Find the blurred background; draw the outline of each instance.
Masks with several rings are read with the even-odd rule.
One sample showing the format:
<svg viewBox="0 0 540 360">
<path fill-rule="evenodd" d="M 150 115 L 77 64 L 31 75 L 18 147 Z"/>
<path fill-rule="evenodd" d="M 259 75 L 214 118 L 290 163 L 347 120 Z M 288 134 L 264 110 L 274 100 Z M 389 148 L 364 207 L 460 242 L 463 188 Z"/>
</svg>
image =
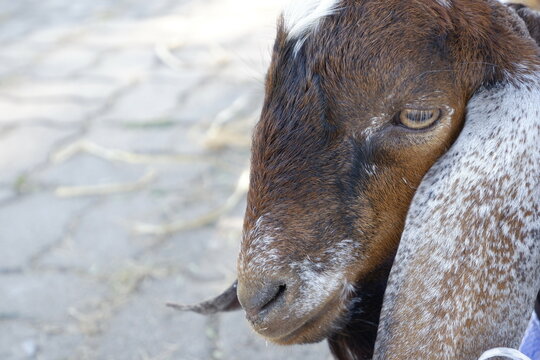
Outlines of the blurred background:
<svg viewBox="0 0 540 360">
<path fill-rule="evenodd" d="M 233 282 L 244 208 L 251 129 L 259 114 L 263 96 L 263 76 L 268 65 L 275 29 L 275 23 L 281 4 L 275 0 L 0 0 L 0 359 L 149 359 L 329 359 L 327 344 L 281 348 L 270 345 L 251 331 L 241 312 L 210 317 L 176 312 L 164 306 L 166 302 L 194 303 L 216 295 Z"/>
<path fill-rule="evenodd" d="M 330 359 L 326 344 L 277 348 L 251 332 L 241 312 L 208 317 L 174 311 L 165 307 L 165 302 L 194 303 L 218 294 L 235 279 L 235 263 L 241 235 L 249 157 L 250 132 L 259 114 L 263 96 L 263 77 L 269 62 L 280 0 L 0 0 L 0 359 L 68 359 L 155 360 Z"/>
</svg>

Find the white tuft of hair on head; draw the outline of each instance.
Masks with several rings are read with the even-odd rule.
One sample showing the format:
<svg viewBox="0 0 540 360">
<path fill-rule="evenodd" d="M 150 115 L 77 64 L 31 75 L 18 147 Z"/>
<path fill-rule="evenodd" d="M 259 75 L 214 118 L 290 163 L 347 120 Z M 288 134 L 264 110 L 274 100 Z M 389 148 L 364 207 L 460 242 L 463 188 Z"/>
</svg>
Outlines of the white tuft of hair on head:
<svg viewBox="0 0 540 360">
<path fill-rule="evenodd" d="M 337 11 L 337 5 L 340 0 L 291 0 L 289 4 L 285 7 L 283 14 L 284 24 L 288 34 L 288 39 L 292 40 L 296 38 L 297 42 L 294 49 L 295 54 L 298 53 L 309 34 L 316 29 L 322 19 L 327 16 L 331 15 Z"/>
<path fill-rule="evenodd" d="M 451 8 L 452 6 L 452 1 L 450 0 L 436 0 L 439 4 L 447 8 Z"/>
</svg>

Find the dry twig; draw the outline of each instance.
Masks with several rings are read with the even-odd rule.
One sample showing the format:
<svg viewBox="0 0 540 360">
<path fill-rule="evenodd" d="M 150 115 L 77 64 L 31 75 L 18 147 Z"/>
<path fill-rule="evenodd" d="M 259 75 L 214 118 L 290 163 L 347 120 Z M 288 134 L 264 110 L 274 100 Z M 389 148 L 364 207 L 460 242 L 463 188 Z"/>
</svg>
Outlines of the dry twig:
<svg viewBox="0 0 540 360">
<path fill-rule="evenodd" d="M 135 182 L 131 183 L 105 184 L 82 186 L 68 186 L 58 187 L 55 191 L 55 195 L 59 197 L 74 197 L 98 195 L 105 195 L 130 192 L 138 190 L 144 187 L 156 179 L 156 174 L 154 170 L 150 170 L 141 178 Z"/>
<path fill-rule="evenodd" d="M 212 223 L 228 212 L 238 204 L 246 193 L 249 185 L 249 171 L 247 170 L 242 173 L 239 179 L 234 193 L 229 197 L 223 205 L 212 211 L 198 218 L 191 220 L 181 220 L 166 224 L 156 225 L 150 224 L 138 223 L 133 226 L 133 230 L 138 233 L 144 234 L 161 235 L 165 235 L 177 232 L 198 228 Z"/>
<path fill-rule="evenodd" d="M 166 44 L 155 44 L 155 53 L 159 60 L 160 60 L 166 65 L 173 70 L 178 71 L 185 68 L 185 64 L 178 58 L 172 54 L 172 49 L 179 48 L 183 46 L 183 42 L 176 42 L 178 43 Z"/>
<path fill-rule="evenodd" d="M 145 164 L 168 163 L 175 163 L 206 160 L 204 157 L 195 155 L 175 154 L 153 155 L 135 153 L 117 149 L 109 149 L 87 140 L 79 140 L 57 151 L 52 157 L 52 162 L 58 164 L 66 161 L 78 153 L 83 152 L 106 160 L 113 161 L 123 162 L 131 164 Z"/>
</svg>

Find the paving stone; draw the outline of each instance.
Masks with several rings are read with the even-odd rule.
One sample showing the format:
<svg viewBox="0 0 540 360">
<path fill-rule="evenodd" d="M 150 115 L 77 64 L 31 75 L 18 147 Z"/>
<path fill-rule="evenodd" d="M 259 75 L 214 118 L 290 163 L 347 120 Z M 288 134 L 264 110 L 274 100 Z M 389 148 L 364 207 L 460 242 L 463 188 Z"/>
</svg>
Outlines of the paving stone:
<svg viewBox="0 0 540 360">
<path fill-rule="evenodd" d="M 97 105 L 93 104 L 88 104 L 78 103 L 71 101 L 61 101 L 47 102 L 35 101 L 21 102 L 4 99 L 0 99 L 0 124 L 18 124 L 31 121 L 38 121 L 43 120 L 62 124 L 73 125 L 79 123 L 97 109 Z"/>
<path fill-rule="evenodd" d="M 174 119 L 163 119 L 163 122 L 135 124 L 126 123 L 115 126 L 94 126 L 87 134 L 85 139 L 106 148 L 138 153 L 153 154 L 173 154 L 174 145 L 179 139 L 175 135 L 176 131 L 184 134 L 182 141 L 191 145 L 190 152 L 181 152 L 185 154 L 201 153 L 203 151 L 193 137 L 190 137 L 186 130 L 175 130 L 179 123 Z"/>
<path fill-rule="evenodd" d="M 45 56 L 41 61 L 34 65 L 32 72 L 36 75 L 45 78 L 53 78 L 64 77 L 81 71 L 89 66 L 95 61 L 99 54 L 95 51 L 83 48 L 71 48 L 71 47 L 55 51 Z"/>
<path fill-rule="evenodd" d="M 0 342 L 0 358 L 7 360 L 15 360 L 30 359 L 36 355 L 39 351 L 38 342 L 39 335 L 38 330 L 31 325 L 20 321 L 5 321 L 0 320 Z"/>
<path fill-rule="evenodd" d="M 13 188 L 9 187 L 4 187 L 0 188 L 0 204 L 4 201 L 11 198 L 15 196 L 15 192 L 14 192 Z"/>
<path fill-rule="evenodd" d="M 13 41 L 3 45 L 1 54 L 0 55 L 0 72 L 11 71 L 10 77 L 17 75 L 25 77 L 28 76 L 28 72 L 21 74 L 17 74 L 17 70 L 27 67 L 39 58 L 41 55 L 49 50 L 51 46 L 50 44 L 35 44 L 31 45 L 24 41 Z"/>
<path fill-rule="evenodd" d="M 52 165 L 45 169 L 34 175 L 33 180 L 44 183 L 53 184 L 56 186 L 85 186 L 109 184 L 132 183 L 137 181 L 147 173 L 146 165 L 135 165 L 122 162 L 116 162 L 103 159 L 84 153 L 80 153 L 62 163 Z"/>
<path fill-rule="evenodd" d="M 180 197 L 186 200 L 197 197 L 199 198 L 199 203 L 209 202 L 208 206 L 218 206 L 222 204 L 223 197 L 229 196 L 233 192 L 239 176 L 245 168 L 245 163 L 227 165 L 216 160 L 216 163 L 210 163 L 202 160 L 200 161 L 188 162 L 177 164 L 164 164 L 160 166 L 155 166 L 160 175 L 153 188 L 159 191 L 164 191 L 170 194 L 176 194 L 176 200 Z M 206 187 L 207 184 L 213 184 L 220 189 L 212 189 Z M 177 180 L 182 178 L 182 182 Z"/>
<path fill-rule="evenodd" d="M 180 7 L 184 4 L 189 2 L 189 0 L 158 0 L 160 1 L 144 2 L 137 6 L 133 6 L 127 7 L 124 16 L 135 18 L 145 18 L 151 16 L 153 17 L 162 15 L 166 15 L 170 13 L 174 9 Z"/>
<path fill-rule="evenodd" d="M 8 20 L 10 16 L 14 15 L 19 9 L 20 11 L 20 4 L 17 3 L 19 2 L 6 2 L 2 7 L 0 10 L 0 18 L 2 18 L 3 22 L 7 21 Z"/>
<path fill-rule="evenodd" d="M 112 51 L 108 51 L 101 56 L 99 64 L 86 72 L 88 74 L 93 75 L 104 76 L 112 78 L 118 78 L 133 79 L 147 76 L 148 72 L 157 61 L 153 47 L 148 46 L 126 49 L 119 49 Z"/>
<path fill-rule="evenodd" d="M 145 122 L 160 122 L 168 117 L 173 109 L 177 106 L 178 99 L 181 93 L 190 86 L 187 84 L 173 84 L 145 83 L 137 86 L 118 100 L 109 112 L 101 117 L 99 121 L 129 123 L 135 124 Z"/>
<path fill-rule="evenodd" d="M 2 30 L 0 33 L 0 42 L 12 41 L 17 38 L 22 36 L 28 32 L 32 28 L 32 24 L 27 21 L 20 19 L 16 18 L 9 21 L 9 26 L 2 26 Z"/>
<path fill-rule="evenodd" d="M 131 227 L 135 222 L 157 224 L 198 218 L 225 204 L 250 156 L 247 144 L 216 144 L 208 141 L 208 128 L 217 121 L 227 122 L 224 129 L 247 138 L 263 98 L 262 78 L 269 60 L 279 3 L 274 0 L 154 0 L 80 0 L 16 0 L 0 5 L 0 126 L 5 129 L 0 144 L 0 270 L 0 351 L 0 359 L 90 360 L 155 359 L 289 359 L 304 358 L 324 359 L 328 352 L 325 345 L 283 349 L 269 347 L 250 330 L 241 312 L 210 318 L 176 312 L 163 306 L 166 301 L 193 303 L 217 294 L 233 282 L 246 199 L 214 222 L 193 230 L 162 236 L 137 234 Z M 82 152 L 64 162 L 40 167 L 62 141 L 84 129 L 84 138 L 107 149 L 150 155 L 147 160 L 163 155 L 182 154 L 195 156 L 191 161 L 131 163 L 105 160 Z M 51 193 L 57 185 L 73 186 L 135 182 L 150 169 L 155 169 L 158 178 L 141 189 L 132 192 L 61 199 Z M 89 331 L 84 320 L 77 320 L 68 309 L 85 315 L 104 310 L 98 332 Z M 177 62 L 172 68 L 155 54 L 155 45 L 169 44 Z M 135 284 L 144 278 L 140 286 L 126 289 L 116 283 L 124 277 Z M 15 188 L 36 192 L 13 198 Z M 240 109 L 234 109 L 235 102 L 244 97 L 248 100 Z"/>
<path fill-rule="evenodd" d="M 69 40 L 73 40 L 76 35 L 82 31 L 82 26 L 79 26 L 71 24 L 60 24 L 52 24 L 49 26 L 40 28 L 39 30 L 31 33 L 27 35 L 25 39 L 25 43 L 29 43 L 32 45 L 29 47 L 34 47 L 37 45 L 60 45 L 65 42 Z"/>
<path fill-rule="evenodd" d="M 99 15 L 115 9 L 125 7 L 125 1 L 119 1 L 112 4 L 104 0 L 69 2 L 61 0 L 50 0 L 45 3 L 41 3 L 35 7 L 35 15 L 37 16 L 46 17 L 47 25 L 57 24 L 78 25 L 85 20 L 92 20 L 99 17 Z"/>
<path fill-rule="evenodd" d="M 147 78 L 149 82 L 158 83 L 187 84 L 195 86 L 200 83 L 205 81 L 209 78 L 214 76 L 212 70 L 199 67 L 189 67 L 185 66 L 173 67 L 164 63 L 161 59 L 157 59 L 150 73 L 147 74 Z"/>
<path fill-rule="evenodd" d="M 37 165 L 47 160 L 49 149 L 60 140 L 73 134 L 75 130 L 65 129 L 60 129 L 38 126 L 28 126 L 16 129 L 0 142 L 0 176 L 3 180 L 14 181 L 21 176 L 23 172 L 28 171 Z"/>
<path fill-rule="evenodd" d="M 223 354 L 222 360 L 249 360 L 253 359 L 270 360 L 282 359 L 293 360 L 301 360 L 305 359 L 316 360 L 332 360 L 330 352 L 326 343 L 290 346 L 278 346 L 267 342 L 250 328 L 244 314 L 240 312 L 228 313 L 222 315 L 219 330 L 219 340 L 220 349 Z"/>
<path fill-rule="evenodd" d="M 259 31 L 253 33 L 245 34 L 238 39 L 223 45 L 223 48 L 227 50 L 230 54 L 230 61 L 224 67 L 221 72 L 221 76 L 230 77 L 238 81 L 251 82 L 254 87 L 254 91 L 262 94 L 264 89 L 261 83 L 258 79 L 264 79 L 270 63 L 272 50 L 274 39 L 274 34 L 270 34 L 266 31 Z"/>
<path fill-rule="evenodd" d="M 0 354 L 0 358 L 4 360 L 24 360 L 33 359 L 48 360 L 73 359 L 73 353 L 75 349 L 83 344 L 84 338 L 82 334 L 58 331 L 42 331 L 39 322 L 33 325 L 29 322 L 19 321 L 5 321 L 0 323 Z"/>
<path fill-rule="evenodd" d="M 102 335 L 97 356 L 102 359 L 128 360 L 145 357 L 154 358 L 161 356 L 168 359 L 175 359 L 196 360 L 209 358 L 207 333 L 208 329 L 208 319 L 200 315 L 177 312 L 165 306 L 166 302 L 176 298 L 183 286 L 194 286 L 176 277 L 155 280 L 151 279 L 146 280 L 137 295 L 127 302 L 122 308 L 111 320 L 106 332 Z M 188 296 L 187 301 L 194 302 L 209 295 L 209 291 L 198 291 L 194 289 Z"/>
<path fill-rule="evenodd" d="M 170 29 L 159 28 L 160 21 L 152 18 L 136 20 L 132 19 L 115 19 L 114 21 L 102 22 L 89 26 L 87 31 L 80 39 L 80 43 L 89 47 L 112 48 L 121 48 L 143 46 L 152 46 L 166 39 L 175 39 L 179 35 Z"/>
<path fill-rule="evenodd" d="M 66 79 L 68 80 L 45 81 L 28 80 L 18 81 L 7 86 L 0 86 L 0 94 L 26 100 L 34 100 L 41 99 L 42 101 L 63 99 L 67 101 L 73 98 L 88 100 L 97 100 L 102 101 L 110 97 L 113 93 L 121 88 L 122 83 L 116 82 L 93 81 L 88 79 Z"/>
<path fill-rule="evenodd" d="M 89 1 L 69 2 L 61 0 L 50 0 L 46 2 L 39 2 L 31 0 L 18 0 L 16 6 L 11 9 L 11 14 L 14 19 L 23 19 L 30 27 L 33 30 L 41 29 L 62 24 L 68 26 L 75 26 L 80 25 L 82 21 L 94 18 L 102 12 L 112 8 L 109 2 L 102 0 Z M 123 4 L 120 0 L 118 3 Z"/>
<path fill-rule="evenodd" d="M 164 29 L 173 28 L 176 34 L 175 38 L 185 38 L 191 43 L 204 43 L 208 44 L 225 43 L 231 40 L 251 33 L 257 29 L 264 29 L 272 35 L 281 6 L 278 2 L 270 0 L 253 1 L 249 2 L 245 1 L 240 4 L 237 0 L 222 0 L 220 1 L 206 1 L 202 3 L 192 2 L 186 6 L 178 9 L 171 16 L 161 19 L 159 28 Z"/>
<path fill-rule="evenodd" d="M 104 296 L 105 289 L 103 285 L 94 280 L 68 273 L 42 272 L 34 273 L 10 274 L 0 276 L 0 292 L 2 296 L 2 302 L 0 302 L 0 314 L 8 314 L 32 321 L 41 326 L 56 326 L 65 327 L 71 320 L 69 313 L 70 308 L 82 308 L 88 304 Z"/>
<path fill-rule="evenodd" d="M 81 217 L 77 228 L 73 230 L 71 240 L 62 246 L 56 248 L 42 258 L 41 264 L 51 266 L 95 272 L 104 272 L 131 259 L 149 245 L 148 241 L 145 236 L 138 236 L 130 232 L 130 225 L 135 221 L 141 219 L 151 222 L 156 218 L 158 213 L 157 204 L 152 205 L 151 199 L 148 195 L 136 196 L 132 194 L 120 194 L 113 197 L 108 197 Z"/>
<path fill-rule="evenodd" d="M 74 350 L 83 346 L 85 342 L 85 338 L 82 334 L 69 332 L 67 333 L 62 333 L 42 334 L 39 339 L 39 342 L 33 342 L 33 340 L 29 340 L 21 345 L 24 346 L 37 346 L 37 358 L 41 360 L 83 360 L 84 358 L 79 356 Z"/>
<path fill-rule="evenodd" d="M 190 159 L 199 159 L 203 163 L 207 160 L 212 160 L 217 156 L 221 157 L 231 163 L 247 163 L 249 156 L 246 152 L 248 145 L 236 146 L 233 140 L 229 149 L 226 140 L 222 146 L 214 147 L 215 139 L 219 141 L 221 133 L 210 135 L 210 125 L 198 124 L 190 127 L 185 124 L 187 120 L 176 116 L 167 116 L 160 119 L 136 122 L 129 122 L 99 123 L 88 131 L 84 139 L 105 148 L 156 156 L 167 156 L 171 158 L 176 156 L 178 163 L 182 162 L 181 158 L 184 157 L 186 162 Z M 238 134 L 238 138 L 244 137 L 248 142 L 250 138 L 248 134 L 255 121 L 248 121 L 240 113 L 238 116 L 244 123 L 231 125 L 231 133 Z M 174 161 L 170 159 L 172 168 L 177 165 Z M 249 120 L 256 120 L 251 116 Z M 207 165 L 212 162 L 206 161 Z"/>
<path fill-rule="evenodd" d="M 0 208 L 0 225 L 2 241 L 0 243 L 0 268 L 6 269 L 15 268 L 24 268 L 29 260 L 33 257 L 62 239 L 62 234 L 66 231 L 66 227 L 73 215 L 88 205 L 88 200 L 59 200 L 48 194 L 27 196 Z"/>
<path fill-rule="evenodd" d="M 217 69 L 231 62 L 231 54 L 219 45 L 217 44 L 206 44 L 199 43 L 195 44 L 187 44 L 179 47 L 175 50 L 173 49 L 172 53 L 177 59 L 180 64 L 188 69 L 192 68 Z"/>
<path fill-rule="evenodd" d="M 185 97 L 179 107 L 178 112 L 181 114 L 190 114 L 184 118 L 186 124 L 211 124 L 220 112 L 228 108 L 241 96 L 248 96 L 251 90 L 249 85 L 244 84 L 233 81 L 222 81 L 216 79 L 202 85 Z M 258 107 L 259 103 L 254 101 L 251 106 Z"/>
<path fill-rule="evenodd" d="M 193 287 L 193 291 L 207 288 L 209 282 L 214 282 L 219 281 L 223 284 L 215 289 L 215 294 L 209 294 L 208 296 L 216 295 L 227 287 L 229 282 L 233 281 L 236 275 L 235 271 L 237 250 L 234 243 L 217 233 L 216 229 L 208 228 L 195 230 L 172 236 L 160 249 L 148 252 L 148 257 L 143 258 L 142 261 L 148 262 L 155 266 L 169 266 L 178 267 L 184 276 L 188 279 L 194 281 L 200 281 L 199 285 Z M 185 296 L 192 296 L 187 291 L 179 294 L 175 297 L 178 301 L 187 302 L 190 300 Z M 215 249 L 214 241 L 225 244 Z M 207 256 L 210 251 L 220 255 Z"/>
</svg>

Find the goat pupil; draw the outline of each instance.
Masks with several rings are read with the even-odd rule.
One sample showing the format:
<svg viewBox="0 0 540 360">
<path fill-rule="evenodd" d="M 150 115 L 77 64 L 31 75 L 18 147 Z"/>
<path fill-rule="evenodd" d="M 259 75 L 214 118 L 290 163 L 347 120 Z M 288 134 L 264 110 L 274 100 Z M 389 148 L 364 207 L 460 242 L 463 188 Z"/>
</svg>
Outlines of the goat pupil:
<svg viewBox="0 0 540 360">
<path fill-rule="evenodd" d="M 433 117 L 433 113 L 432 111 L 418 110 L 416 111 L 409 111 L 407 114 L 407 118 L 411 121 L 420 123 L 425 122 L 429 120 Z"/>
</svg>

